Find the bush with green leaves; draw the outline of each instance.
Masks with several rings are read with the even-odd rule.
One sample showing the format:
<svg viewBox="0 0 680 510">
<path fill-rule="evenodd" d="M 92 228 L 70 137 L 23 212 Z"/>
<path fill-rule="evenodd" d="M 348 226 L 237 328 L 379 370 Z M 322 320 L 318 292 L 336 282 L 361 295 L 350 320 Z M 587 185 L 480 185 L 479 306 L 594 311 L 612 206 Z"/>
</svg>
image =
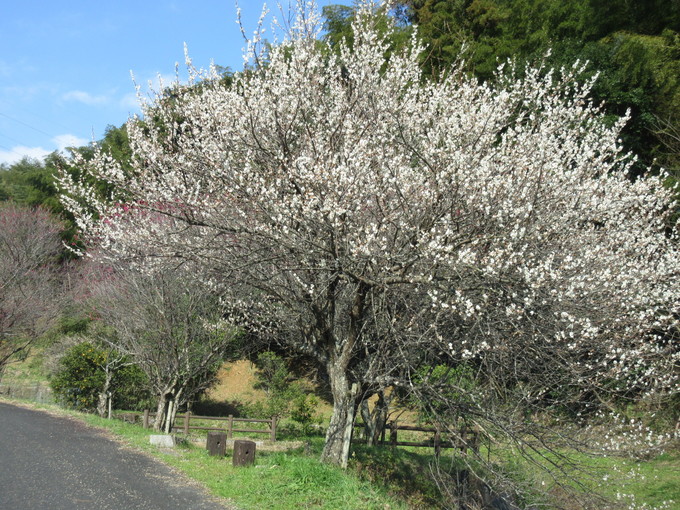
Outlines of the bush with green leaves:
<svg viewBox="0 0 680 510">
<path fill-rule="evenodd" d="M 295 422 L 300 425 L 302 434 L 305 436 L 311 435 L 320 430 L 320 426 L 323 420 L 318 412 L 319 400 L 315 395 L 307 394 L 301 394 L 294 399 L 290 412 L 290 418 Z"/>
<path fill-rule="evenodd" d="M 258 410 L 262 415 L 281 417 L 288 415 L 292 402 L 302 393 L 301 388 L 295 383 L 294 378 L 287 366 L 285 360 L 272 351 L 267 351 L 259 354 L 255 363 L 256 367 L 254 388 L 264 391 L 267 397 L 265 402 L 261 403 Z"/>
<path fill-rule="evenodd" d="M 316 410 L 319 404 L 318 398 L 307 393 L 301 383 L 295 379 L 283 358 L 271 351 L 266 351 L 258 355 L 256 362 L 256 379 L 255 388 L 263 390 L 268 398 L 263 402 L 253 405 L 250 411 L 264 417 L 276 416 L 278 418 L 289 417 L 300 425 L 304 435 L 309 435 L 320 422 Z"/>
<path fill-rule="evenodd" d="M 83 411 L 96 411 L 102 392 L 106 392 L 107 365 L 112 372 L 108 387 L 112 400 L 112 407 L 120 409 L 140 409 L 148 404 L 149 396 L 146 377 L 139 367 L 129 362 L 110 349 L 103 349 L 88 341 L 71 347 L 59 363 L 59 367 L 50 384 L 58 401 L 68 407 Z M 114 358 L 119 361 L 113 365 Z"/>
</svg>

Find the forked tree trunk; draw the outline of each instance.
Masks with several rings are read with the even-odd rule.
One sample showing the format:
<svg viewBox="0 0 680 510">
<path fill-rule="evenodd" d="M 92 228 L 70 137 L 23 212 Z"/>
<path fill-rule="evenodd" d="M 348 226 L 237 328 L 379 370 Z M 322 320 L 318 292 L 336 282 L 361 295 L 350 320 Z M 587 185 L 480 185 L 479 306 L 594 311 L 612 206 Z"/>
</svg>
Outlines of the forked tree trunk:
<svg viewBox="0 0 680 510">
<path fill-rule="evenodd" d="M 328 371 L 333 399 L 333 411 L 327 433 L 321 461 L 346 467 L 348 460 L 357 403 L 357 396 L 360 390 L 356 383 L 350 384 L 343 367 L 330 365 Z"/>
<path fill-rule="evenodd" d="M 386 424 L 389 408 L 392 397 L 386 397 L 384 389 L 377 392 L 378 398 L 372 410 L 370 410 L 367 399 L 362 400 L 360 408 L 362 417 L 365 427 L 365 437 L 368 446 L 373 446 L 377 444 L 384 429 Z"/>
<path fill-rule="evenodd" d="M 170 433 L 174 424 L 180 397 L 183 391 L 183 388 L 178 389 L 172 388 L 173 389 L 167 390 L 160 395 L 157 408 L 156 419 L 154 423 L 154 430 L 161 432 Z"/>
<path fill-rule="evenodd" d="M 167 403 L 166 396 L 163 392 L 160 396 L 158 401 L 156 414 L 153 427 L 154 431 L 158 432 L 162 431 L 165 424 L 165 420 L 167 409 Z"/>
</svg>

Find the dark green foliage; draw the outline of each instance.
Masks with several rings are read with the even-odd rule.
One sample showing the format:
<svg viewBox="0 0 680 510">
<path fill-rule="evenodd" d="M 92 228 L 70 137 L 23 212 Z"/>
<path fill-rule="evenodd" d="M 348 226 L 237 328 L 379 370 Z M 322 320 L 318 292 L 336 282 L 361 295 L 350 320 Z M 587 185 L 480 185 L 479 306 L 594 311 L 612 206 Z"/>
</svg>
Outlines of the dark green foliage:
<svg viewBox="0 0 680 510">
<path fill-rule="evenodd" d="M 64 314 L 59 320 L 59 325 L 58 332 L 63 335 L 70 335 L 83 334 L 86 332 L 91 321 L 89 318 L 80 315 L 70 314 Z"/>
<path fill-rule="evenodd" d="M 118 161 L 125 171 L 131 169 L 132 152 L 129 143 L 129 139 L 126 126 L 125 124 L 119 128 L 109 125 L 106 130 L 104 138 L 100 143 L 102 150 L 112 156 L 114 160 Z"/>
<path fill-rule="evenodd" d="M 61 170 L 65 170 L 75 175 L 80 175 L 79 165 L 74 164 L 61 154 L 54 152 L 46 157 L 44 162 L 35 159 L 25 158 L 18 162 L 11 165 L 1 165 L 0 170 L 0 201 L 9 200 L 28 206 L 42 206 L 57 215 L 72 221 L 67 217 L 59 199 L 59 192 L 56 185 L 55 175 Z M 126 126 L 119 127 L 109 126 L 100 144 L 103 150 L 108 153 L 126 169 L 130 168 L 131 153 Z M 90 145 L 81 147 L 69 149 L 72 154 L 78 154 L 86 161 L 92 158 L 95 152 Z M 102 183 L 99 191 L 105 196 L 109 189 Z"/>
<path fill-rule="evenodd" d="M 58 193 L 54 176 L 57 162 L 61 160 L 61 156 L 54 153 L 46 158 L 44 162 L 29 158 L 25 158 L 18 162 L 11 165 L 1 165 L 0 170 L 0 201 L 11 201 L 28 207 L 41 207 L 60 217 L 64 217 L 64 210 L 59 200 Z"/>
<path fill-rule="evenodd" d="M 70 244 L 75 244 L 77 238 L 74 220 L 64 209 L 60 201 L 54 175 L 57 171 L 57 167 L 64 159 L 61 155 L 54 153 L 45 158 L 45 163 L 32 159 L 25 158 L 18 162 L 8 166 L 3 166 L 0 170 L 0 201 L 6 200 L 31 207 L 42 207 L 49 211 L 56 216 L 64 220 L 64 228 L 61 233 L 62 240 Z"/>
<path fill-rule="evenodd" d="M 441 400 L 434 399 L 426 402 L 420 398 L 410 398 L 405 401 L 406 405 L 418 411 L 421 419 L 427 423 L 433 419 L 453 412 L 456 416 L 450 416 L 450 420 L 456 420 L 459 416 L 464 417 L 475 407 L 474 402 L 480 392 L 484 391 L 481 384 L 475 377 L 475 371 L 471 366 L 467 365 L 450 366 L 444 365 L 424 366 L 415 374 L 414 384 L 425 389 L 428 393 L 440 395 Z M 448 404 L 438 404 L 444 401 Z M 492 391 L 486 388 L 486 392 Z"/>
<path fill-rule="evenodd" d="M 351 29 L 351 23 L 354 18 L 354 10 L 352 7 L 343 5 L 330 5 L 323 7 L 322 12 L 325 19 L 325 29 L 327 33 L 326 37 L 333 47 L 337 47 L 344 38 L 349 42 L 353 40 L 353 32 Z"/>
<path fill-rule="evenodd" d="M 105 386 L 106 378 L 105 368 L 117 354 L 110 350 L 100 348 L 88 342 L 73 346 L 60 361 L 60 368 L 50 382 L 52 388 L 58 401 L 71 408 L 83 411 L 94 411 L 97 406 L 100 394 Z M 112 394 L 114 408 L 121 409 L 141 409 L 148 403 L 149 393 L 146 389 L 147 379 L 143 372 L 135 365 L 122 363 L 115 371 L 111 381 L 109 390 Z"/>
<path fill-rule="evenodd" d="M 324 37 L 332 48 L 338 48 L 343 39 L 347 41 L 349 47 L 353 47 L 354 37 L 352 25 L 356 20 L 356 8 L 342 5 L 331 5 L 323 8 L 322 13 L 325 19 L 325 32 Z M 390 37 L 391 46 L 387 51 L 385 56 L 386 60 L 394 50 L 405 47 L 413 31 L 408 24 L 400 22 L 406 20 L 399 10 L 389 10 L 383 6 L 378 8 L 376 15 L 366 22 L 373 23 L 381 34 L 386 34 L 389 25 L 396 19 L 397 28 Z"/>
</svg>

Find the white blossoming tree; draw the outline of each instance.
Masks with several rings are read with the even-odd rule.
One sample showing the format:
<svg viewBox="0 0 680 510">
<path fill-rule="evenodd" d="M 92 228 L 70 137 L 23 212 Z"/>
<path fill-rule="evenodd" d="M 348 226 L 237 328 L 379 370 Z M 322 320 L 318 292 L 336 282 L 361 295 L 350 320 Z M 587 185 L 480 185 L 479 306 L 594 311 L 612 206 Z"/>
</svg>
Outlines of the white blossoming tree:
<svg viewBox="0 0 680 510">
<path fill-rule="evenodd" d="M 366 392 L 393 384 L 415 384 L 413 370 L 418 363 L 457 363 L 496 355 L 494 370 L 513 369 L 502 362 L 522 355 L 560 364 L 578 380 L 622 377 L 642 359 L 647 381 L 664 390 L 678 389 L 672 353 L 660 342 L 648 341 L 678 320 L 678 232 L 665 221 L 670 196 L 654 179 L 629 182 L 624 175 L 630 159 L 620 151 L 616 137 L 624 121 L 606 126 L 597 108 L 586 101 L 590 84 L 578 85 L 578 68 L 557 73 L 531 68 L 522 75 L 483 85 L 456 68 L 436 82 L 423 80 L 417 59 L 421 48 L 415 40 L 404 53 L 389 52 L 389 41 L 372 28 L 371 5 L 366 5 L 354 25 L 354 45 L 335 52 L 317 41 L 319 20 L 314 12 L 304 11 L 282 44 L 271 49 L 266 62 L 237 75 L 228 86 L 213 72 L 194 74 L 201 87 L 174 85 L 144 105 L 144 119 L 132 118 L 127 126 L 135 157 L 133 172 L 124 172 L 111 158 L 99 153 L 88 171 L 121 192 L 105 202 L 86 183 L 63 176 L 64 201 L 103 257 L 142 263 L 149 272 L 170 262 L 190 261 L 201 269 L 195 275 L 221 291 L 233 321 L 314 357 L 327 375 L 333 398 L 333 410 L 322 459 L 346 464 L 355 409 Z"/>
</svg>

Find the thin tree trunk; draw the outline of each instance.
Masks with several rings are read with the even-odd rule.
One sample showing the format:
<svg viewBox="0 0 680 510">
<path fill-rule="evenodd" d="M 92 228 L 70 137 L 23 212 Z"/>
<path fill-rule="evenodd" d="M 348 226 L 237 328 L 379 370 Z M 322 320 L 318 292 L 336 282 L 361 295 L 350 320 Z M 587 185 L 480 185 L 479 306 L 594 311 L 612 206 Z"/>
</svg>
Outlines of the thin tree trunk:
<svg viewBox="0 0 680 510">
<path fill-rule="evenodd" d="M 168 399 L 167 409 L 165 419 L 165 425 L 164 430 L 166 434 L 170 433 L 172 425 L 172 417 L 174 416 L 176 403 L 174 399 Z"/>
<path fill-rule="evenodd" d="M 166 433 L 171 433 L 172 431 L 180 401 L 180 398 L 183 393 L 184 387 L 180 387 L 179 389 L 173 388 L 171 395 L 173 395 L 167 400 L 169 401 L 167 413 L 165 418 L 166 422 L 165 425 L 165 429 Z"/>
<path fill-rule="evenodd" d="M 162 393 L 160 396 L 158 401 L 156 415 L 153 427 L 154 431 L 159 432 L 162 430 L 165 423 L 166 410 L 167 402 L 165 393 Z"/>
</svg>

